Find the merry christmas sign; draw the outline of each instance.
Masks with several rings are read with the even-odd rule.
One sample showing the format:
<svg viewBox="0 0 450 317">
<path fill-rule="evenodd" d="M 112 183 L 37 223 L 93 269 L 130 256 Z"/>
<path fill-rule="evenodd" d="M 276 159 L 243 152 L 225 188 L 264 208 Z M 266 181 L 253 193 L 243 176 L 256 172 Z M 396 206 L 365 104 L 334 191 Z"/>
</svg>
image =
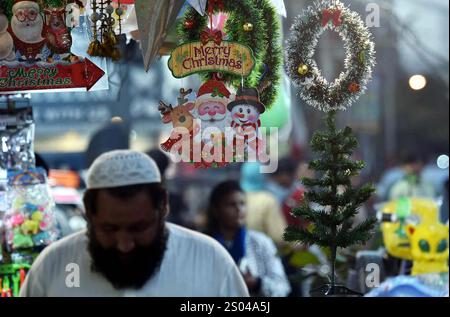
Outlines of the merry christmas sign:
<svg viewBox="0 0 450 317">
<path fill-rule="evenodd" d="M 248 47 L 238 43 L 226 41 L 222 41 L 222 36 L 218 30 L 217 40 L 211 40 L 214 36 L 206 38 L 201 42 L 192 42 L 179 46 L 173 51 L 169 60 L 169 67 L 174 77 L 181 78 L 195 73 L 207 71 L 212 72 L 216 72 L 231 73 L 236 75 L 240 75 L 245 77 L 249 75 L 255 66 L 255 59 L 252 50 Z"/>
<path fill-rule="evenodd" d="M 36 0 L 11 0 L 8 6 L 0 8 L 0 93 L 8 93 L 54 89 L 68 89 L 83 88 L 89 90 L 104 75 L 103 71 L 87 59 L 75 55 L 71 53 L 72 40 L 70 26 L 67 25 L 67 10 L 74 7 L 66 4 L 71 1 L 53 1 L 44 8 Z"/>
</svg>

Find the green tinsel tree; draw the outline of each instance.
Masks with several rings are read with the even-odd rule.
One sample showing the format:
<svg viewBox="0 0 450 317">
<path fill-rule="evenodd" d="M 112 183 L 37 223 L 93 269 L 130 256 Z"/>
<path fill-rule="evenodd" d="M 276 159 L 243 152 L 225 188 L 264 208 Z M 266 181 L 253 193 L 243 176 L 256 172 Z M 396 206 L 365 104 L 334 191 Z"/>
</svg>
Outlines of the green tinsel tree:
<svg viewBox="0 0 450 317">
<path fill-rule="evenodd" d="M 352 292 L 344 287 L 336 285 L 335 270 L 336 257 L 338 248 L 346 248 L 353 245 L 366 243 L 370 238 L 376 222 L 375 218 L 367 219 L 363 223 L 354 225 L 353 218 L 357 215 L 359 207 L 371 197 L 375 189 L 371 183 L 358 188 L 352 187 L 351 178 L 358 175 L 364 167 L 364 162 L 351 160 L 351 155 L 358 145 L 357 141 L 351 129 L 347 127 L 341 131 L 336 128 L 336 111 L 329 111 L 326 117 L 327 130 L 314 133 L 311 143 L 312 150 L 319 155 L 319 158 L 310 162 L 309 167 L 317 172 L 318 177 L 314 179 L 306 178 L 302 180 L 308 190 L 305 194 L 304 203 L 298 208 L 292 210 L 293 216 L 307 221 L 312 224 L 305 228 L 290 226 L 285 230 L 284 239 L 290 242 L 300 242 L 305 245 L 317 245 L 329 248 L 331 253 L 331 274 L 330 283 L 324 287 L 323 294 L 328 295 L 351 294 Z"/>
</svg>

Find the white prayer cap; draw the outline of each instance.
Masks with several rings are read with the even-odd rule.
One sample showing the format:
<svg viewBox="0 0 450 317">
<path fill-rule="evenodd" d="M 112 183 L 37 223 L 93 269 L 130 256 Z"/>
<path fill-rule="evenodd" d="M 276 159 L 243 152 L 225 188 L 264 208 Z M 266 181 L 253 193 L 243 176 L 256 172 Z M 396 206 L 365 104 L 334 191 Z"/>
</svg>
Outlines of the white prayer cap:
<svg viewBox="0 0 450 317">
<path fill-rule="evenodd" d="M 87 189 L 97 189 L 110 188 L 134 185 L 158 183 L 161 183 L 161 176 L 157 164 L 147 155 L 140 152 L 129 150 L 117 150 L 105 153 L 98 157 L 92 164 L 87 173 Z"/>
</svg>

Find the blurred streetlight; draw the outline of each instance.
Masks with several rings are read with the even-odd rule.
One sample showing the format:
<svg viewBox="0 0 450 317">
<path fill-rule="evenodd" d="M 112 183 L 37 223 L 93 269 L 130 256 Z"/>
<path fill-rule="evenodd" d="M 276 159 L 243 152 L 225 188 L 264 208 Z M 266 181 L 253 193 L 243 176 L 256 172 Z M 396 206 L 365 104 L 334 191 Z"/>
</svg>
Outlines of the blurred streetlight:
<svg viewBox="0 0 450 317">
<path fill-rule="evenodd" d="M 416 90 L 422 90 L 427 85 L 427 81 L 425 77 L 422 75 L 414 75 L 410 77 L 409 82 L 411 89 Z"/>
<path fill-rule="evenodd" d="M 441 169 L 447 169 L 449 166 L 449 156 L 445 155 L 440 155 L 437 160 L 437 166 Z"/>
</svg>

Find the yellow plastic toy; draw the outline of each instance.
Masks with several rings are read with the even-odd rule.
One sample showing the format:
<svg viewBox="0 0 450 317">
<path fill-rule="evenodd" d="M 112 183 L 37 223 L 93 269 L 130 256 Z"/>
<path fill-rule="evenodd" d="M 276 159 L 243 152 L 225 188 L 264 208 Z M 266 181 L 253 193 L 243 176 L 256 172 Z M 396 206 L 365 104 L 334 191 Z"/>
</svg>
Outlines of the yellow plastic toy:
<svg viewBox="0 0 450 317">
<path fill-rule="evenodd" d="M 381 223 L 381 230 L 383 234 L 383 239 L 387 252 L 391 255 L 398 258 L 408 260 L 413 260 L 411 249 L 410 240 L 407 234 L 407 222 L 414 222 L 415 224 L 428 223 L 434 224 L 439 223 L 439 208 L 435 201 L 427 199 L 417 198 L 404 198 L 386 203 L 382 208 L 381 211 L 384 215 L 391 215 L 395 217 L 395 221 Z"/>
<path fill-rule="evenodd" d="M 444 273 L 448 272 L 449 242 L 449 226 L 438 222 L 432 223 L 426 222 L 418 225 L 407 224 L 407 234 L 410 240 L 412 253 L 413 262 L 412 275 L 426 274 L 431 273 Z"/>
<path fill-rule="evenodd" d="M 22 233 L 26 235 L 33 234 L 37 234 L 39 231 L 39 223 L 38 221 L 30 220 L 26 220 L 21 226 Z"/>
</svg>

